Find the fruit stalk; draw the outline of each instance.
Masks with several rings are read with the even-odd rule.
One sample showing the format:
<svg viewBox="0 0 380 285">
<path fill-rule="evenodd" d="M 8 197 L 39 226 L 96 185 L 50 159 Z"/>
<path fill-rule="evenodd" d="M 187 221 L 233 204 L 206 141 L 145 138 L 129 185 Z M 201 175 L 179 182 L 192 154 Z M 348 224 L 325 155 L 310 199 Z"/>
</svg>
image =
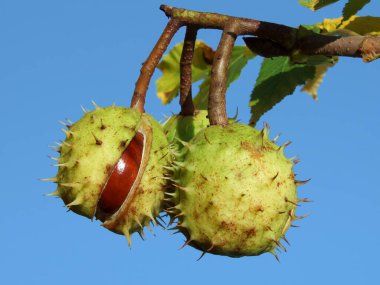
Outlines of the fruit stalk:
<svg viewBox="0 0 380 285">
<path fill-rule="evenodd" d="M 137 81 L 131 102 L 131 107 L 137 110 L 142 113 L 144 112 L 144 108 L 147 89 L 148 89 L 150 81 L 155 69 L 167 48 L 171 40 L 175 34 L 181 26 L 181 22 L 177 19 L 171 19 L 168 23 L 152 51 L 143 65 L 140 72 L 140 75 Z"/>
<path fill-rule="evenodd" d="M 194 116 L 195 108 L 192 99 L 192 64 L 193 60 L 195 43 L 197 34 L 197 28 L 193 26 L 188 26 L 186 31 L 180 63 L 180 95 L 181 115 L 186 116 Z"/>
<path fill-rule="evenodd" d="M 211 71 L 211 81 L 208 102 L 208 110 L 210 125 L 219 125 L 224 126 L 228 125 L 228 118 L 226 110 L 226 96 L 228 72 L 228 68 L 233 48 L 238 35 L 237 32 L 239 29 L 239 24 L 236 19 L 230 19 L 227 23 L 226 27 L 223 31 L 214 59 Z"/>
</svg>

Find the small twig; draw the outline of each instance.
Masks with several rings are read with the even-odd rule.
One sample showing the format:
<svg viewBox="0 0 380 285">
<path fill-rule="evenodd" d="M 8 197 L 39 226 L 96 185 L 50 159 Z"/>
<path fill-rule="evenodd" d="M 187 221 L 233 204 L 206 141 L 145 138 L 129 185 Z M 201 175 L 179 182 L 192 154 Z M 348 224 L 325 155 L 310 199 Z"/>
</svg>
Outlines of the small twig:
<svg viewBox="0 0 380 285">
<path fill-rule="evenodd" d="M 237 23 L 236 34 L 239 35 L 254 35 L 263 38 L 269 39 L 282 45 L 289 48 L 293 46 L 296 40 L 297 33 L 297 29 L 283 25 L 250 19 L 230 16 L 214 13 L 193 11 L 169 6 L 161 4 L 160 9 L 165 12 L 166 16 L 180 20 L 185 25 L 194 25 L 204 29 L 215 29 L 224 30 L 227 24 L 233 20 Z"/>
<path fill-rule="evenodd" d="M 195 44 L 197 33 L 197 28 L 192 26 L 188 26 L 186 31 L 180 63 L 180 95 L 181 115 L 186 116 L 194 116 L 195 108 L 192 99 L 192 65 L 194 53 Z"/>
<path fill-rule="evenodd" d="M 211 80 L 209 93 L 208 110 L 210 125 L 217 125 L 226 126 L 228 123 L 228 118 L 226 110 L 226 98 L 225 98 L 227 87 L 228 68 L 232 52 L 237 36 L 236 30 L 237 31 L 240 23 L 235 19 L 231 19 L 226 23 L 226 27 L 223 32 L 222 36 L 215 54 L 211 72 Z"/>
<path fill-rule="evenodd" d="M 181 26 L 181 22 L 176 19 L 171 19 L 164 30 L 152 51 L 147 59 L 144 63 L 141 69 L 139 78 L 137 80 L 133 96 L 131 102 L 131 107 L 136 109 L 140 112 L 144 112 L 144 108 L 146 93 L 149 86 L 150 80 L 152 76 L 155 69 L 167 48 L 168 45 L 175 34 Z"/>
</svg>

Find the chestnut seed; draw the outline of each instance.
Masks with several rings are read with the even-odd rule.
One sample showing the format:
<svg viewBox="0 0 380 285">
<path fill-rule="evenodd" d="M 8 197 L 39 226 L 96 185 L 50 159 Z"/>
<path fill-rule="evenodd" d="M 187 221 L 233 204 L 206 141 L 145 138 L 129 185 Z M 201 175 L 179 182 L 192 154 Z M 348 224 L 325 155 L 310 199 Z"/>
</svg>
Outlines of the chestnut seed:
<svg viewBox="0 0 380 285">
<path fill-rule="evenodd" d="M 137 133 L 122 154 L 121 157 L 114 167 L 103 189 L 97 207 L 97 211 L 100 211 L 104 214 L 110 216 L 116 212 L 121 206 L 127 197 L 138 174 L 142 157 L 144 145 L 144 137 L 142 133 Z"/>
</svg>

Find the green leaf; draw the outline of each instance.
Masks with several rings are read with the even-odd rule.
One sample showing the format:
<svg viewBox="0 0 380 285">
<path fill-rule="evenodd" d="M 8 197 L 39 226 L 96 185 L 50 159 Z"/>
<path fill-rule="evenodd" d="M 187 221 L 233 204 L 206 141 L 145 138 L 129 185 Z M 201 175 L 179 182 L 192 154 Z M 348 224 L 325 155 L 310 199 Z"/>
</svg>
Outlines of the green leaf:
<svg viewBox="0 0 380 285">
<path fill-rule="evenodd" d="M 227 89 L 231 83 L 238 79 L 240 75 L 243 68 L 245 67 L 249 60 L 253 59 L 256 56 L 245 46 L 235 46 L 233 49 L 229 66 L 228 70 Z M 207 109 L 208 103 L 208 96 L 211 78 L 211 74 L 209 74 L 207 78 L 203 81 L 199 88 L 199 92 L 194 99 L 194 104 L 197 109 Z"/>
<path fill-rule="evenodd" d="M 340 0 L 299 0 L 299 3 L 304 6 L 314 11 L 339 1 Z"/>
<path fill-rule="evenodd" d="M 343 20 L 347 20 L 348 19 L 359 11 L 367 4 L 371 1 L 369 0 L 349 0 L 346 4 L 343 10 Z"/>
<path fill-rule="evenodd" d="M 211 77 L 209 76 L 200 84 L 199 89 L 199 91 L 197 95 L 193 100 L 195 108 L 199 110 L 206 110 L 208 106 L 208 100 L 209 88 L 211 80 Z"/>
<path fill-rule="evenodd" d="M 162 70 L 162 75 L 156 82 L 157 96 L 161 99 L 163 104 L 167 104 L 171 102 L 172 99 L 178 96 L 180 84 L 180 61 L 183 45 L 183 43 L 179 43 L 165 56 L 158 66 L 158 69 Z M 202 41 L 196 41 L 193 61 L 192 70 L 192 81 L 194 82 L 206 78 L 210 73 L 212 61 L 214 55 L 214 51 Z"/>
<path fill-rule="evenodd" d="M 252 115 L 250 121 L 251 124 L 255 125 L 262 115 L 271 109 L 288 95 L 292 94 L 298 85 L 304 84 L 315 76 L 315 66 L 311 66 L 304 64 L 291 64 L 289 57 L 277 57 L 273 59 L 265 58 L 262 64 L 261 69 L 251 96 L 250 106 Z"/>
<path fill-rule="evenodd" d="M 297 32 L 297 38 L 301 38 L 307 36 L 315 34 L 319 34 L 320 33 L 320 29 L 318 24 L 314 24 L 316 25 L 300 25 Z"/>
</svg>

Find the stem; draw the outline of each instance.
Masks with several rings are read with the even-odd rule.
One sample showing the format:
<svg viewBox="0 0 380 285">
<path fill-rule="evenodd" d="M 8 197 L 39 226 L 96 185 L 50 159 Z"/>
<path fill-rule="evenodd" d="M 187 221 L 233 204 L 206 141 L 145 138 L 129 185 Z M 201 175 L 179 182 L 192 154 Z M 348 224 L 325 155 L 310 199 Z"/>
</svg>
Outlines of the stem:
<svg viewBox="0 0 380 285">
<path fill-rule="evenodd" d="M 194 53 L 195 44 L 197 33 L 197 28 L 192 26 L 188 26 L 186 31 L 180 63 L 180 95 L 181 115 L 186 116 L 193 116 L 195 112 L 195 108 L 192 99 L 192 65 Z"/>
<path fill-rule="evenodd" d="M 239 27 L 239 24 L 236 19 L 230 19 L 227 23 L 215 54 L 211 72 L 211 80 L 209 93 L 208 110 L 210 125 L 219 125 L 224 126 L 228 125 L 228 118 L 226 110 L 226 96 L 228 73 L 228 68 L 232 52 L 237 36 L 237 31 Z"/>
<path fill-rule="evenodd" d="M 167 25 L 164 30 L 152 51 L 143 65 L 141 69 L 139 78 L 137 80 L 133 96 L 131 102 L 131 108 L 136 108 L 139 112 L 143 113 L 144 111 L 145 100 L 150 81 L 155 69 L 167 48 L 171 40 L 175 34 L 182 25 L 180 21 L 176 19 L 171 19 Z"/>
</svg>

